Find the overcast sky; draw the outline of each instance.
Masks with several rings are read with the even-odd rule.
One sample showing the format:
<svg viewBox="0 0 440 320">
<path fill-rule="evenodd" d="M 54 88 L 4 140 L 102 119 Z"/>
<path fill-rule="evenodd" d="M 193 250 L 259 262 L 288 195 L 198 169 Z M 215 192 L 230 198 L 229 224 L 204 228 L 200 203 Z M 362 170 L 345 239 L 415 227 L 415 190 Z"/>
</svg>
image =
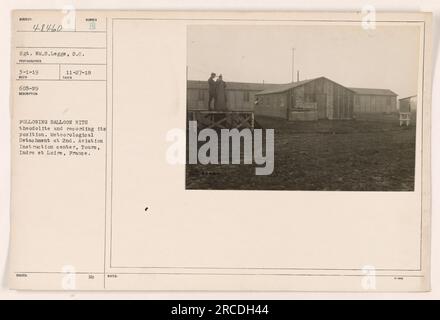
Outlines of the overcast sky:
<svg viewBox="0 0 440 320">
<path fill-rule="evenodd" d="M 419 45 L 419 28 L 412 26 L 378 26 L 376 30 L 366 31 L 359 26 L 199 26 L 188 26 L 188 80 L 207 80 L 211 72 L 222 73 L 225 81 L 280 83 L 287 83 L 291 81 L 292 47 L 295 47 L 295 79 L 296 70 L 300 69 L 300 80 L 324 76 L 345 86 L 352 87 L 378 88 L 391 89 L 401 97 L 417 94 L 417 84 Z"/>
</svg>

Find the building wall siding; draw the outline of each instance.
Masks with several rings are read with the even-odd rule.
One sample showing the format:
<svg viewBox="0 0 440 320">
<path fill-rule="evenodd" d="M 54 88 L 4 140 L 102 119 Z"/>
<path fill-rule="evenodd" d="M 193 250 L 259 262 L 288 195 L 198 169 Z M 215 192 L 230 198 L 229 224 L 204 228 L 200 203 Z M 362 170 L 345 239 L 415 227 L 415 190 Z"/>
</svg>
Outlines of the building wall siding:
<svg viewBox="0 0 440 320">
<path fill-rule="evenodd" d="M 315 102 L 317 105 L 318 119 L 351 119 L 353 115 L 353 93 L 346 88 L 324 78 L 321 78 L 294 89 L 296 98 L 294 108 L 302 108 L 303 103 Z"/>
<path fill-rule="evenodd" d="M 385 113 L 396 112 L 397 101 L 397 97 L 389 95 L 385 96 L 381 95 L 364 95 L 356 94 L 355 96 L 354 109 L 354 113 Z"/>
<path fill-rule="evenodd" d="M 283 93 L 277 93 L 259 96 L 259 103 L 255 107 L 255 114 L 259 115 L 287 119 L 287 113 L 288 107 L 287 109 L 288 97 L 288 91 Z"/>
</svg>

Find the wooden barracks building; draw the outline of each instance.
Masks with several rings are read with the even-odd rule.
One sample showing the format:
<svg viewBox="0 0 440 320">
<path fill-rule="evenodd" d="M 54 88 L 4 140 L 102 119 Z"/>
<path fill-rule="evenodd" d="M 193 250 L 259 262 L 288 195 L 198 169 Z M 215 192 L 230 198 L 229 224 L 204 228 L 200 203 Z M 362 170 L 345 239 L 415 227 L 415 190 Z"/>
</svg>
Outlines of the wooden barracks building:
<svg viewBox="0 0 440 320">
<path fill-rule="evenodd" d="M 233 111 L 254 111 L 255 94 L 259 92 L 272 87 L 277 86 L 272 84 L 254 83 L 230 82 L 226 82 L 226 105 L 228 110 Z M 187 106 L 188 110 L 208 110 L 208 101 L 209 97 L 208 92 L 208 85 L 207 81 L 201 81 L 187 80 Z"/>
<path fill-rule="evenodd" d="M 294 120 L 310 121 L 319 119 L 340 120 L 353 119 L 357 113 L 388 113 L 397 111 L 397 95 L 389 89 L 348 88 L 325 77 L 320 77 L 286 84 L 275 84 L 226 82 L 227 105 L 227 111 L 232 112 L 242 111 L 252 112 L 257 116 L 266 116 Z M 197 81 L 187 80 L 187 111 L 199 111 L 208 112 L 208 81 Z"/>
<path fill-rule="evenodd" d="M 355 92 L 354 107 L 354 113 L 388 113 L 397 112 L 397 94 L 392 91 L 388 89 L 380 89 L 358 88 L 349 88 Z"/>
<path fill-rule="evenodd" d="M 402 112 L 410 113 L 411 112 L 415 112 L 417 107 L 417 97 L 415 94 L 414 96 L 410 96 L 405 98 L 399 99 L 399 111 Z"/>
<path fill-rule="evenodd" d="M 290 120 L 349 119 L 353 119 L 354 91 L 324 77 L 320 77 L 314 79 L 306 80 L 278 86 L 263 91 L 256 94 L 257 98 L 257 103 L 255 107 L 255 115 L 261 115 L 282 118 Z"/>
</svg>

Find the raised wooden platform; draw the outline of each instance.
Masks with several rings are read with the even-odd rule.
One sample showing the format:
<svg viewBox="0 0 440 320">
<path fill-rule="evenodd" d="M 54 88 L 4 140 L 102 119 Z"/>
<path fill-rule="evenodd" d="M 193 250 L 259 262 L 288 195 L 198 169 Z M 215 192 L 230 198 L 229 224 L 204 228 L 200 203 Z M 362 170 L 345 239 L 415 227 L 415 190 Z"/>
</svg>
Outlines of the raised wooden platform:
<svg viewBox="0 0 440 320">
<path fill-rule="evenodd" d="M 188 121 L 197 121 L 198 129 L 201 130 L 205 128 L 218 129 L 231 129 L 235 128 L 239 129 L 248 128 L 253 129 L 255 124 L 254 115 L 254 111 L 220 111 L 198 110 L 189 110 L 188 113 Z"/>
<path fill-rule="evenodd" d="M 399 118 L 400 126 L 404 125 L 409 126 L 411 121 L 411 113 L 409 112 L 400 112 Z"/>
</svg>

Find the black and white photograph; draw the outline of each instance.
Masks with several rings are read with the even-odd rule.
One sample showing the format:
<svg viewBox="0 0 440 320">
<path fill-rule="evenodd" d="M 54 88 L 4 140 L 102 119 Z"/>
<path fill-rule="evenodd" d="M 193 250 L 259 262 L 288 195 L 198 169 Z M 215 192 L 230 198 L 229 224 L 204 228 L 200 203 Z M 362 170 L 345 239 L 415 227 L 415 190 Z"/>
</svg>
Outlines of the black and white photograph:
<svg viewBox="0 0 440 320">
<path fill-rule="evenodd" d="M 371 26 L 358 24 L 310 25 L 199 25 L 187 26 L 187 103 L 188 125 L 186 181 L 186 189 L 360 191 L 414 191 L 416 138 L 418 78 L 420 46 L 420 28 L 409 25 L 383 25 Z M 233 147 L 239 148 L 239 160 L 231 157 Z M 263 174 L 257 174 L 256 167 L 267 168 Z M 261 150 L 259 163 L 256 152 Z"/>
</svg>

